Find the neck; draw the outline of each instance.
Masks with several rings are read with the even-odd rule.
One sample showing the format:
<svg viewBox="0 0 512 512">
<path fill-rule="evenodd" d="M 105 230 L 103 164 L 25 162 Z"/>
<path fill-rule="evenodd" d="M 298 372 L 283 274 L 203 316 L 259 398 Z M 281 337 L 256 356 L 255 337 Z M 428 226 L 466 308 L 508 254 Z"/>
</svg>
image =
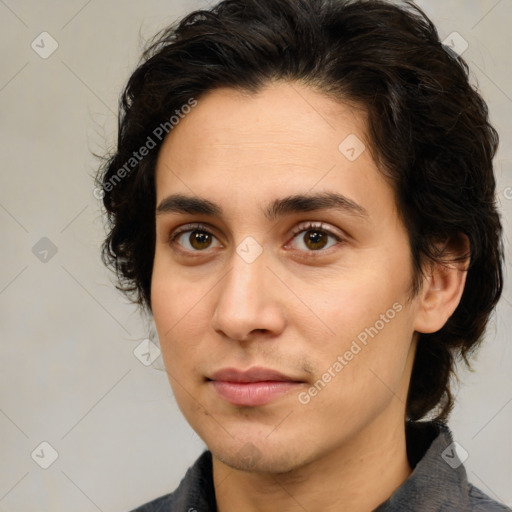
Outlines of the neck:
<svg viewBox="0 0 512 512">
<path fill-rule="evenodd" d="M 284 512 L 301 509 L 311 512 L 327 512 L 334 511 L 367 512 L 375 508 L 384 501 L 405 481 L 412 471 L 407 458 L 406 448 L 405 425 L 402 421 L 387 429 L 380 420 L 360 431 L 349 441 L 309 463 L 284 474 L 246 472 L 232 469 L 213 456 L 213 474 L 218 512 L 233 512 L 241 510 L 249 512 L 268 512 L 277 510 Z"/>
</svg>

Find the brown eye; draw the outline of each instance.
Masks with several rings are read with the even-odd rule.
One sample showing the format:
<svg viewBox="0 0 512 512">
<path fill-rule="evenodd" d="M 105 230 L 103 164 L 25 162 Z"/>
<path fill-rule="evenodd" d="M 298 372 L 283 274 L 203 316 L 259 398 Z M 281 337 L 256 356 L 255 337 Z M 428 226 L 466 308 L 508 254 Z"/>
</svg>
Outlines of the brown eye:
<svg viewBox="0 0 512 512">
<path fill-rule="evenodd" d="M 303 240 L 305 245 L 309 248 L 313 250 L 323 249 L 328 242 L 329 235 L 321 231 L 315 230 L 308 230 L 303 236 Z"/>
<path fill-rule="evenodd" d="M 320 252 L 325 249 L 331 238 L 334 242 L 326 248 L 329 248 L 336 244 L 336 242 L 343 242 L 342 238 L 331 231 L 318 224 L 309 224 L 298 227 L 294 234 L 294 240 L 298 240 L 301 244 L 298 248 L 307 252 Z"/>
<path fill-rule="evenodd" d="M 196 249 L 200 250 L 208 248 L 211 243 L 211 235 L 205 232 L 193 230 L 188 238 L 190 245 Z"/>
<path fill-rule="evenodd" d="M 213 240 L 217 240 L 215 236 L 211 234 L 208 230 L 200 226 L 196 226 L 181 230 L 175 233 L 170 236 L 170 243 L 173 244 L 177 243 L 185 250 L 191 252 L 201 252 L 212 247 Z"/>
</svg>

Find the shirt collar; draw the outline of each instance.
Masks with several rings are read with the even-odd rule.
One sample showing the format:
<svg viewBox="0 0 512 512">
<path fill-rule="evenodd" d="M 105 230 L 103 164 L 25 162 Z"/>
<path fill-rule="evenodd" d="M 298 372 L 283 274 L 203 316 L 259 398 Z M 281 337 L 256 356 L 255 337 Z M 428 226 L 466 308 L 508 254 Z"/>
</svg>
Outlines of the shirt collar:
<svg viewBox="0 0 512 512">
<path fill-rule="evenodd" d="M 392 494 L 388 499 L 376 508 L 373 512 L 391 512 L 411 510 L 413 508 L 415 512 L 441 512 L 451 510 L 456 510 L 462 512 L 472 510 L 468 501 L 469 485 L 465 469 L 457 454 L 452 434 L 447 425 L 441 422 L 407 422 L 406 429 L 407 452 L 410 464 L 413 470 L 409 476 Z"/>
<path fill-rule="evenodd" d="M 407 454 L 413 471 L 409 476 L 393 493 L 388 499 L 377 507 L 373 512 L 386 512 L 409 511 L 414 507 L 414 512 L 442 512 L 452 510 L 463 512 L 472 510 L 468 501 L 469 486 L 465 469 L 457 454 L 450 429 L 443 422 L 407 422 L 406 427 Z M 217 512 L 212 470 L 212 453 L 206 449 L 188 470 L 180 485 L 173 494 L 175 510 L 181 512 Z"/>
</svg>

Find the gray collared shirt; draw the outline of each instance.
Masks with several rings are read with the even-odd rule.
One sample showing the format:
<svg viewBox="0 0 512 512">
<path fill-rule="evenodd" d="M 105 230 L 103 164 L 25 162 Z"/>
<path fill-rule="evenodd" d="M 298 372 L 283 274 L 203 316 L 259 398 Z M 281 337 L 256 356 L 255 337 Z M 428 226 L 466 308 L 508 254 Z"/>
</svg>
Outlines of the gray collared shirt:
<svg viewBox="0 0 512 512">
<path fill-rule="evenodd" d="M 453 444 L 453 439 L 450 429 L 442 422 L 408 422 L 406 429 L 407 453 L 413 471 L 409 476 L 392 494 L 387 500 L 380 505 L 372 512 L 512 512 L 512 510 L 492 499 L 480 490 L 468 482 L 465 468 L 458 457 Z M 212 471 L 212 456 L 209 450 L 203 452 L 190 468 L 175 491 L 139 507 L 131 512 L 217 512 Z"/>
</svg>

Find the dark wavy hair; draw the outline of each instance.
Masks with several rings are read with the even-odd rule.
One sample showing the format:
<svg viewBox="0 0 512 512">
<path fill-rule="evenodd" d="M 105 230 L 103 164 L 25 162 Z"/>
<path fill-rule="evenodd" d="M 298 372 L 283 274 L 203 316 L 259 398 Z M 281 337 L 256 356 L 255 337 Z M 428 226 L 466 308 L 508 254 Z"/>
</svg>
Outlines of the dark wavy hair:
<svg viewBox="0 0 512 512">
<path fill-rule="evenodd" d="M 502 229 L 495 198 L 495 180 L 492 163 L 498 144 L 498 135 L 489 122 L 487 105 L 469 81 L 468 67 L 463 59 L 441 43 L 434 24 L 410 1 L 399 6 L 380 0 L 225 0 L 208 10 L 197 10 L 156 35 L 144 52 L 140 64 L 130 78 L 121 96 L 117 150 L 106 158 L 95 179 L 107 211 L 108 233 L 102 248 L 102 261 L 116 272 L 118 288 L 134 302 L 151 313 L 150 290 L 155 244 L 155 167 L 164 132 L 171 132 L 173 116 L 177 118 L 191 99 L 198 101 L 203 93 L 224 86 L 255 93 L 272 80 L 298 81 L 338 100 L 361 106 L 368 114 L 368 136 L 374 158 L 393 185 L 398 210 L 408 232 L 414 271 L 411 289 L 417 294 L 427 265 L 442 260 L 437 243 L 466 235 L 470 244 L 470 261 L 463 295 L 454 313 L 437 333 L 420 334 L 407 401 L 407 418 L 417 420 L 436 409 L 438 420 L 446 419 L 454 404 L 449 382 L 459 355 L 469 365 L 468 357 L 481 341 L 488 319 L 500 296 L 503 284 L 503 254 Z"/>
</svg>

